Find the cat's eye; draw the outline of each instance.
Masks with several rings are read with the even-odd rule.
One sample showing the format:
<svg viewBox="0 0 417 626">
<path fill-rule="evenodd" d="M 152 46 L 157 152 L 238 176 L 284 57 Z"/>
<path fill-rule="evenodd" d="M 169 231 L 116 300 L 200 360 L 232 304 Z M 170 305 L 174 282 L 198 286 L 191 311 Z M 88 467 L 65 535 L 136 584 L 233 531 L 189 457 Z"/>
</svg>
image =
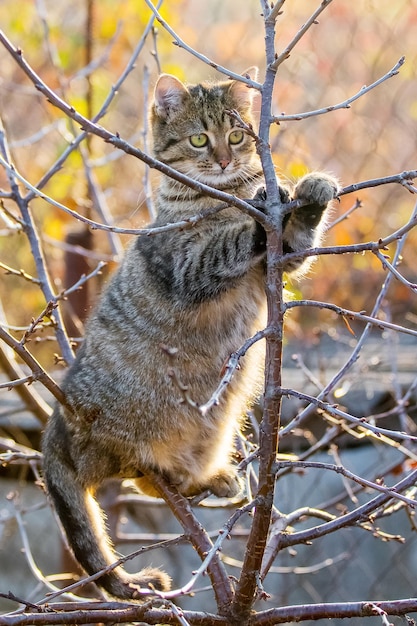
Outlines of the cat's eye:
<svg viewBox="0 0 417 626">
<path fill-rule="evenodd" d="M 233 130 L 229 135 L 229 143 L 232 145 L 236 145 L 242 142 L 244 137 L 244 132 L 241 130 Z"/>
<path fill-rule="evenodd" d="M 202 133 L 201 134 L 197 134 L 190 136 L 190 141 L 191 145 L 197 148 L 201 148 L 206 146 L 209 140 L 208 136 L 206 134 Z"/>
</svg>

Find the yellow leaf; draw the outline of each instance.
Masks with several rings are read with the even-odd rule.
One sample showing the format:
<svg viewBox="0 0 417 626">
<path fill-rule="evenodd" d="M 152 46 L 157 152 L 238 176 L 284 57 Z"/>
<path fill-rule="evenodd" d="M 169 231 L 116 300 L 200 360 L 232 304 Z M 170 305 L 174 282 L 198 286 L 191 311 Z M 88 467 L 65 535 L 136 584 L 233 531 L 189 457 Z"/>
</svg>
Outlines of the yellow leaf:
<svg viewBox="0 0 417 626">
<path fill-rule="evenodd" d="M 290 177 L 294 179 L 298 179 L 304 176 L 308 171 L 308 169 L 304 163 L 300 161 L 291 161 L 288 165 L 288 170 Z"/>
<path fill-rule="evenodd" d="M 64 233 L 62 220 L 55 218 L 48 219 L 44 221 L 44 231 L 48 236 L 58 240 L 63 239 Z"/>
</svg>

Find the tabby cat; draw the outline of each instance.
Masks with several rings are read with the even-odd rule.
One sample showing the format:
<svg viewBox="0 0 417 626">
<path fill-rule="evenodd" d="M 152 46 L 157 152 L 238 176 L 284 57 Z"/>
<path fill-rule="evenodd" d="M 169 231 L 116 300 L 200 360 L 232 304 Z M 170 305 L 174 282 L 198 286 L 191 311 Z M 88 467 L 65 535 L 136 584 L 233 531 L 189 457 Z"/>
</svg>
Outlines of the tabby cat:
<svg viewBox="0 0 417 626">
<path fill-rule="evenodd" d="M 160 473 L 187 497 L 209 489 L 218 497 L 233 497 L 241 490 L 241 482 L 231 461 L 235 433 L 247 409 L 262 389 L 263 341 L 251 348 L 221 399 L 204 417 L 187 402 L 169 375 L 170 364 L 165 347 L 176 349 L 175 366 L 178 379 L 195 402 L 204 403 L 217 387 L 225 362 L 254 332 L 265 327 L 265 231 L 256 221 L 236 208 L 229 207 L 184 230 L 166 230 L 152 236 L 140 235 L 132 242 L 87 325 L 85 339 L 62 385 L 70 409 L 57 406 L 47 426 L 43 441 L 45 482 L 76 558 L 89 575 L 97 572 L 116 560 L 94 492 L 107 477 L 133 478 L 142 492 L 157 495 L 146 475 L 148 471 Z M 186 87 L 174 76 L 163 74 L 157 81 L 150 113 L 155 157 L 191 178 L 241 198 L 252 198 L 262 184 L 262 171 L 253 140 L 227 112 L 235 109 L 245 123 L 252 124 L 252 92 L 243 82 L 232 80 Z M 319 243 L 329 202 L 336 196 L 337 184 L 330 176 L 313 173 L 301 179 L 291 196 L 309 202 L 286 218 L 284 233 L 284 252 L 299 251 Z M 158 215 L 153 227 L 186 219 L 219 202 L 164 175 L 154 197 Z M 133 599 L 151 586 L 164 590 L 170 587 L 169 575 L 151 567 L 132 575 L 118 567 L 96 581 L 110 596 Z M 292 271 L 302 264 L 293 261 L 286 269 Z"/>
</svg>

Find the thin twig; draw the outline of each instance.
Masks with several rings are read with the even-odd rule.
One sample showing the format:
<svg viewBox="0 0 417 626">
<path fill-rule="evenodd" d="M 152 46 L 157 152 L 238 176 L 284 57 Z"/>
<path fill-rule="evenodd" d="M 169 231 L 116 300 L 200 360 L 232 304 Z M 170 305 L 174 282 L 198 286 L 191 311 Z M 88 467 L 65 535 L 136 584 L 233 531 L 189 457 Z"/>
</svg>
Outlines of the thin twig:
<svg viewBox="0 0 417 626">
<path fill-rule="evenodd" d="M 107 264 L 106 262 L 100 261 L 94 270 L 93 270 L 87 275 L 83 274 L 78 281 L 68 288 L 64 290 L 58 295 L 57 295 L 55 300 L 56 302 L 60 300 L 64 299 L 69 295 L 82 288 L 86 282 L 87 282 L 92 278 L 101 274 L 103 269 Z"/>
<path fill-rule="evenodd" d="M 271 117 L 271 123 L 277 123 L 291 121 L 298 121 L 321 115 L 345 108 L 350 108 L 351 104 L 384 82 L 398 74 L 401 67 L 405 63 L 405 58 L 403 55 L 390 71 L 368 86 L 363 86 L 356 94 L 337 104 L 306 112 L 291 115 L 287 114 L 275 115 Z"/>
<path fill-rule="evenodd" d="M 17 270 L 13 268 L 12 268 L 4 263 L 0 262 L 0 267 L 5 270 L 5 271 L 7 275 L 11 275 L 18 276 L 26 280 L 35 284 L 39 285 L 40 283 L 39 279 L 36 278 L 26 273 L 23 269 Z"/>
<path fill-rule="evenodd" d="M 225 569 L 216 550 L 212 552 L 213 545 L 206 533 L 194 516 L 191 508 L 186 498 L 180 495 L 176 489 L 164 480 L 158 474 L 150 476 L 153 483 L 170 508 L 172 512 L 181 524 L 200 557 L 204 560 L 209 552 L 212 556 L 210 561 L 207 564 L 207 569 L 216 598 L 219 613 L 222 614 L 227 611 L 232 599 L 233 591 Z"/>
<path fill-rule="evenodd" d="M 313 24 L 318 24 L 317 19 L 320 14 L 329 6 L 332 0 L 322 0 L 320 6 L 316 10 L 299 30 L 292 40 L 286 47 L 281 54 L 277 55 L 274 62 L 270 66 L 272 70 L 276 71 L 281 64 L 289 57 L 291 52 Z"/>
<path fill-rule="evenodd" d="M 241 348 L 232 354 L 224 367 L 224 373 L 220 382 L 217 388 L 207 402 L 199 406 L 198 409 L 203 416 L 213 407 L 218 405 L 222 395 L 231 381 L 235 372 L 238 368 L 240 359 L 245 355 L 249 348 L 257 342 L 267 337 L 270 331 L 266 329 L 261 331 L 260 331 L 246 341 Z"/>
<path fill-rule="evenodd" d="M 29 326 L 25 331 L 22 338 L 20 342 L 21 345 L 24 346 L 26 342 L 30 340 L 30 336 L 35 333 L 39 325 L 43 325 L 44 317 L 50 320 L 53 325 L 54 323 L 52 315 L 58 304 L 54 301 L 50 301 L 43 310 L 36 318 L 32 318 L 31 324 Z"/>
<path fill-rule="evenodd" d="M 153 14 L 145 27 L 142 35 L 131 56 L 124 70 L 117 81 L 115 81 L 107 97 L 101 107 L 98 113 L 94 117 L 92 121 L 96 123 L 106 115 L 111 104 L 123 83 L 134 68 L 138 57 L 143 49 L 147 38 L 152 29 L 155 18 Z M 60 170 L 64 163 L 70 155 L 87 137 L 88 133 L 84 131 L 73 141 L 52 166 L 43 176 L 41 180 L 34 187 L 41 190 L 53 176 Z M 162 0 L 158 1 L 158 8 L 162 5 Z M 34 197 L 29 194 L 27 198 L 28 201 Z"/>
<path fill-rule="evenodd" d="M 341 215 L 335 219 L 327 226 L 326 231 L 328 231 L 332 229 L 342 222 L 350 217 L 352 213 L 362 207 L 362 203 L 360 199 L 356 199 L 353 205 L 346 211 Z"/>
<path fill-rule="evenodd" d="M 357 312 L 326 302 L 322 302 L 311 300 L 294 300 L 286 303 L 286 308 L 288 309 L 300 307 L 315 307 L 321 309 L 326 309 L 332 311 L 341 316 L 350 320 L 354 319 L 376 327 L 382 329 L 388 329 L 415 337 L 417 337 L 417 331 L 410 328 L 379 319 L 370 315 L 366 315 L 365 312 Z"/>
<path fill-rule="evenodd" d="M 285 2 L 285 0 L 278 0 L 273 6 L 271 10 L 270 9 L 270 13 L 265 16 L 265 19 L 269 21 L 274 20 L 278 19 L 277 18 L 281 13 L 282 8 Z"/>
<path fill-rule="evenodd" d="M 149 69 L 145 65 L 143 73 L 143 108 L 145 112 L 143 119 L 143 128 L 142 133 L 143 149 L 145 153 L 149 153 L 149 118 L 147 113 L 149 108 L 148 98 L 149 90 Z M 145 195 L 147 209 L 152 220 L 156 219 L 156 211 L 153 200 L 150 178 L 150 167 L 145 165 L 145 170 L 143 180 L 143 184 Z"/>
<path fill-rule="evenodd" d="M 354 525 L 367 518 L 378 509 L 386 505 L 392 498 L 392 493 L 382 493 L 360 506 L 351 511 L 340 516 L 331 521 L 322 523 L 322 525 L 289 534 L 281 534 L 280 539 L 280 545 L 279 549 L 312 541 L 318 538 L 337 531 L 341 528 Z M 392 490 L 398 493 L 413 486 L 417 479 L 417 471 L 413 471 L 400 481 L 393 486 Z"/>
<path fill-rule="evenodd" d="M 335 387 L 343 378 L 357 360 L 361 350 L 373 326 L 372 319 L 375 319 L 384 300 L 394 275 L 389 273 L 377 297 L 369 319 L 354 349 L 346 362 L 332 378 L 317 397 L 317 400 L 321 400 L 327 397 Z M 313 405 L 309 404 L 298 416 L 282 429 L 281 436 L 285 433 L 290 432 L 297 425 L 301 425 L 303 421 L 308 415 Z M 410 228 L 408 230 L 398 229 L 399 236 L 394 238 L 397 242 L 397 246 L 393 262 L 394 267 L 401 256 L 406 239 L 403 235 L 409 232 Z M 417 223 L 417 203 L 416 203 L 409 221 L 408 225 Z"/>
<path fill-rule="evenodd" d="M 22 196 L 16 181 L 16 178 L 11 167 L 11 158 L 5 133 L 0 120 L 0 162 L 5 165 L 11 189 L 13 193 L 14 199 L 20 211 L 23 225 L 23 229 L 28 239 L 33 257 L 35 261 L 40 286 L 47 303 L 54 299 L 54 292 L 52 282 L 40 242 L 37 227 L 30 211 L 28 202 Z M 74 360 L 74 353 L 68 337 L 60 310 L 57 307 L 52 313 L 56 326 L 56 337 L 61 350 L 63 359 L 69 364 Z"/>
<path fill-rule="evenodd" d="M 340 418 L 354 424 L 361 429 L 375 434 L 379 437 L 383 435 L 388 437 L 395 441 L 410 441 L 417 442 L 417 437 L 410 434 L 388 429 L 382 428 L 368 422 L 365 417 L 358 418 L 338 408 L 337 405 L 332 405 L 308 394 L 288 388 L 281 388 L 281 391 L 284 396 L 292 396 L 303 400 L 312 405 L 317 407 L 336 418 Z M 283 429 L 287 433 L 288 426 Z"/>
<path fill-rule="evenodd" d="M 417 502 L 416 500 L 404 496 L 393 488 L 374 481 L 370 481 L 355 474 L 341 465 L 334 465 L 329 463 L 305 461 L 297 461 L 277 461 L 277 470 L 288 467 L 292 469 L 297 468 L 309 469 L 310 468 L 332 471 L 345 477 L 357 483 L 363 487 L 369 488 L 391 496 L 394 499 L 396 499 L 415 509 Z"/>
<path fill-rule="evenodd" d="M 17 379 L 11 380 L 4 383 L 0 383 L 0 389 L 7 389 L 11 390 L 13 387 L 17 387 L 17 386 L 26 384 L 30 384 L 35 380 L 33 376 L 31 375 Z"/>
<path fill-rule="evenodd" d="M 387 256 L 383 255 L 379 250 L 373 250 L 373 252 L 381 262 L 384 269 L 388 269 L 399 281 L 415 293 L 417 290 L 417 283 L 412 283 L 405 278 L 388 260 Z"/>
<path fill-rule="evenodd" d="M 262 84 L 252 80 L 248 77 L 238 74 L 237 74 L 213 61 L 204 55 L 198 52 L 193 48 L 189 46 L 182 40 L 162 17 L 156 8 L 150 0 L 144 0 L 154 14 L 157 20 L 161 25 L 174 39 L 174 43 L 201 61 L 232 79 L 237 80 L 246 84 L 251 87 L 261 91 Z"/>
<path fill-rule="evenodd" d="M 61 110 L 65 115 L 79 124 L 84 131 L 95 134 L 108 143 L 130 155 L 134 156 L 144 162 L 152 168 L 156 169 L 173 179 L 187 186 L 221 202 L 225 202 L 230 206 L 234 206 L 244 211 L 262 223 L 268 222 L 266 215 L 247 202 L 233 195 L 218 190 L 210 186 L 194 180 L 152 157 L 125 141 L 117 134 L 112 133 L 82 115 L 72 106 L 67 103 L 45 84 L 24 58 L 21 50 L 15 47 L 0 29 L 0 41 L 35 86 L 50 102 L 54 106 Z M 38 189 L 31 185 L 31 191 L 39 196 Z M 116 228 L 113 232 L 118 232 Z"/>
<path fill-rule="evenodd" d="M 18 356 L 28 365 L 32 372 L 33 379 L 41 382 L 52 394 L 59 402 L 71 410 L 67 404 L 65 398 L 64 393 L 54 380 L 51 378 L 40 364 L 24 346 L 5 330 L 0 325 L 0 338 L 15 351 Z"/>
<path fill-rule="evenodd" d="M 229 534 L 234 526 L 241 517 L 245 514 L 252 511 L 257 506 L 257 500 L 255 499 L 249 503 L 235 511 L 234 513 L 218 532 L 218 536 L 210 549 L 207 553 L 200 566 L 192 572 L 192 577 L 187 583 L 180 588 L 162 593 L 161 596 L 165 598 L 171 598 L 187 594 L 192 590 L 198 578 L 209 570 L 210 564 L 220 551 L 224 542 L 229 536 Z"/>
<path fill-rule="evenodd" d="M 47 588 L 54 592 L 61 591 L 54 585 L 53 585 L 37 566 L 31 551 L 29 540 L 26 531 L 26 529 L 20 509 L 18 498 L 18 494 L 14 493 L 11 499 L 14 506 L 15 517 L 17 522 L 23 546 L 23 550 L 26 560 L 31 571 L 35 578 L 41 582 Z M 70 595 L 69 599 L 76 599 L 74 596 Z"/>
<path fill-rule="evenodd" d="M 23 402 L 25 407 L 44 425 L 52 411 L 50 406 L 33 386 L 29 387 L 25 384 L 17 386 L 16 391 L 18 395 Z M 20 380 L 24 379 L 28 375 L 23 370 L 14 357 L 14 352 L 10 347 L 2 343 L 0 346 L 0 367 L 9 379 L 9 381 Z M 33 381 L 35 378 L 32 373 L 30 377 Z M 0 314 L 2 310 L 0 302 Z"/>
</svg>

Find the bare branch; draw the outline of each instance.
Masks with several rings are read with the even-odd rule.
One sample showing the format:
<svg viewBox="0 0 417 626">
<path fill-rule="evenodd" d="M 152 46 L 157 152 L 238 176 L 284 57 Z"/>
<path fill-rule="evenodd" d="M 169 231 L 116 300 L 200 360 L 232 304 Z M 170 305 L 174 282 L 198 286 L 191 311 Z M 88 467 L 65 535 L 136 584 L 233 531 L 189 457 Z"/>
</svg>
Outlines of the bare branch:
<svg viewBox="0 0 417 626">
<path fill-rule="evenodd" d="M 7 389 L 11 390 L 14 387 L 25 384 L 29 384 L 33 382 L 34 380 L 33 376 L 28 376 L 18 379 L 11 380 L 5 383 L 0 383 L 0 389 Z"/>
<path fill-rule="evenodd" d="M 34 388 L 24 384 L 18 384 L 16 390 L 19 396 L 28 410 L 33 413 L 40 422 L 44 424 L 51 413 L 51 409 L 49 405 Z M 14 381 L 18 380 L 28 382 L 33 382 L 36 378 L 32 375 L 28 377 L 14 357 L 14 353 L 11 348 L 0 344 L 0 367 L 6 375 L 10 381 Z M 1 386 L 8 388 L 8 383 Z M 16 386 L 15 382 L 12 386 Z"/>
<path fill-rule="evenodd" d="M 417 337 L 417 330 L 402 326 L 365 314 L 365 312 L 355 312 L 327 302 L 323 302 L 308 300 L 292 300 L 294 301 L 287 302 L 285 306 L 288 309 L 300 307 L 308 307 L 310 306 L 333 311 L 344 318 L 358 320 L 381 329 L 387 329 Z"/>
<path fill-rule="evenodd" d="M 94 277 L 101 274 L 103 269 L 108 263 L 100 261 L 94 270 L 87 275 L 82 275 L 78 281 L 70 287 L 64 290 L 56 297 L 56 301 L 64 299 L 69 295 L 74 292 L 82 288 L 84 284 Z"/>
<path fill-rule="evenodd" d="M 145 153 L 149 153 L 149 122 L 147 113 L 149 109 L 148 95 L 149 93 L 149 69 L 145 65 L 143 75 L 143 97 L 144 101 L 143 106 L 144 110 L 143 127 L 142 133 L 143 147 Z M 150 168 L 146 165 L 143 181 L 147 208 L 153 221 L 156 217 L 156 211 L 153 200 L 149 172 L 150 174 Z"/>
<path fill-rule="evenodd" d="M 368 321 L 352 353 L 346 362 L 324 388 L 317 397 L 317 400 L 321 400 L 327 397 L 328 395 L 343 378 L 356 361 L 373 325 Z M 378 295 L 371 314 L 370 318 L 376 318 L 393 278 L 393 274 L 389 274 L 384 282 Z M 296 419 L 282 429 L 281 436 L 285 433 L 289 432 L 294 427 L 295 423 L 301 424 L 311 409 L 312 404 L 298 415 Z M 405 244 L 405 239 L 402 233 L 397 242 L 397 248 L 394 257 L 393 266 L 397 263 L 401 256 L 403 248 Z M 417 219 L 417 203 L 410 219 L 408 224 L 415 224 Z"/>
<path fill-rule="evenodd" d="M 381 436 L 385 435 L 393 440 L 408 441 L 408 440 L 417 442 L 417 437 L 412 435 L 394 430 L 385 429 L 374 425 L 368 422 L 365 417 L 356 417 L 338 408 L 337 405 L 332 405 L 302 392 L 287 388 L 282 388 L 281 391 L 284 396 L 294 396 L 318 407 L 327 413 L 334 416 L 345 420 L 354 424 L 361 429 L 368 431 L 377 435 L 379 440 L 381 440 Z M 398 445 L 393 444 L 395 448 Z"/>
<path fill-rule="evenodd" d="M 358 199 L 356 199 L 353 205 L 346 211 L 340 216 L 332 221 L 327 228 L 327 230 L 329 230 L 335 227 L 340 223 L 349 218 L 351 214 L 357 210 L 362 207 L 362 202 Z"/>
<path fill-rule="evenodd" d="M 342 102 L 315 110 L 297 114 L 290 115 L 286 114 L 276 115 L 272 116 L 271 122 L 279 124 L 280 122 L 293 121 L 297 121 L 325 114 L 337 110 L 345 108 L 350 108 L 351 104 L 387 80 L 398 74 L 400 67 L 405 63 L 405 57 L 401 57 L 392 69 L 380 78 L 368 86 L 364 86 L 355 94 Z"/>
<path fill-rule="evenodd" d="M 354 481 L 360 485 L 378 491 L 387 495 L 391 495 L 392 499 L 397 499 L 414 509 L 417 505 L 417 501 L 402 495 L 401 493 L 397 493 L 392 487 L 388 487 L 380 483 L 367 480 L 359 476 L 348 470 L 343 465 L 333 465 L 329 463 L 305 461 L 277 461 L 277 471 L 284 467 L 293 468 L 297 467 L 302 468 L 312 468 L 332 471 Z"/>
<path fill-rule="evenodd" d="M 274 20 L 276 20 L 278 16 L 280 16 L 282 12 L 282 8 L 285 2 L 285 0 L 278 0 L 272 7 L 272 3 L 271 2 L 272 9 L 271 7 L 270 13 L 266 15 L 266 19 L 269 21 Z"/>
<path fill-rule="evenodd" d="M 321 603 L 308 605 L 290 606 L 280 608 L 276 608 L 265 611 L 260 614 L 256 622 L 257 626 L 272 626 L 279 624 L 309 620 L 332 619 L 339 619 L 357 617 L 371 617 L 376 615 L 375 606 L 389 615 L 404 615 L 417 611 L 417 599 L 408 599 L 406 600 L 391 601 L 359 602 Z"/>
<path fill-rule="evenodd" d="M 208 553 L 212 554 L 212 558 L 207 565 L 207 570 L 210 577 L 220 614 L 224 614 L 229 608 L 233 595 L 231 584 L 224 567 L 217 553 L 210 553 L 213 547 L 212 543 L 199 523 L 195 518 L 187 499 L 180 495 L 176 489 L 156 474 L 150 477 L 154 485 L 158 490 L 170 508 L 172 512 L 181 524 L 201 558 L 204 559 Z"/>
<path fill-rule="evenodd" d="M 12 268 L 5 264 L 1 262 L 0 263 L 0 267 L 6 271 L 6 274 L 11 275 L 19 276 L 30 282 L 40 285 L 40 280 L 26 273 L 23 269 L 17 270 Z"/>
<path fill-rule="evenodd" d="M 272 95 L 276 73 L 271 64 L 275 56 L 274 39 L 274 23 L 265 20 L 265 50 L 267 69 L 262 92 L 261 112 L 257 147 L 264 173 L 267 196 L 270 200 L 268 210 L 270 221 L 266 228 L 267 236 L 267 252 L 266 295 L 268 311 L 268 327 L 275 332 L 268 333 L 266 345 L 265 391 L 262 420 L 259 431 L 259 477 L 256 497 L 261 500 L 255 510 L 250 533 L 246 546 L 243 564 L 231 611 L 237 623 L 247 620 L 256 596 L 264 594 L 259 574 L 261 569 L 272 514 L 275 482 L 273 470 L 277 449 L 282 395 L 280 391 L 282 371 L 282 350 L 283 346 L 282 333 L 284 313 L 284 286 L 282 265 L 278 262 L 283 250 L 282 223 L 283 207 L 278 190 L 274 166 L 269 145 Z"/>
<path fill-rule="evenodd" d="M 392 498 L 392 493 L 384 493 L 379 495 L 353 510 L 338 517 L 333 520 L 312 528 L 290 534 L 281 534 L 279 550 L 290 546 L 308 542 L 336 531 L 341 528 L 353 525 L 367 518 L 378 509 L 386 505 Z M 400 492 L 412 487 L 417 479 L 417 471 L 413 471 L 400 481 L 391 487 L 392 491 Z"/>
<path fill-rule="evenodd" d="M 184 595 L 191 591 L 199 577 L 209 571 L 210 564 L 220 551 L 224 542 L 228 537 L 232 529 L 239 519 L 245 514 L 253 510 L 258 504 L 256 499 L 241 508 L 236 510 L 223 527 L 219 530 L 217 538 L 203 560 L 199 568 L 192 572 L 192 578 L 181 588 L 167 592 L 161 593 L 161 597 L 168 598 Z"/>
<path fill-rule="evenodd" d="M 65 396 L 60 388 L 41 366 L 38 361 L 34 358 L 20 342 L 15 339 L 0 326 L 0 338 L 18 354 L 18 355 L 30 368 L 33 374 L 33 380 L 38 380 L 47 388 L 58 401 L 66 406 Z"/>
<path fill-rule="evenodd" d="M 117 81 L 114 84 L 98 113 L 94 116 L 93 120 L 96 124 L 100 119 L 106 115 L 111 104 L 123 83 L 134 69 L 136 60 L 143 49 L 147 38 L 153 27 L 155 17 L 152 15 L 145 28 L 142 35 L 131 56 L 124 70 Z M 88 134 L 87 132 L 82 132 L 61 155 L 55 163 L 34 187 L 41 190 L 53 176 L 62 166 L 72 152 L 77 149 L 80 144 L 85 140 Z M 159 0 L 158 5 L 158 9 L 161 5 L 163 0 Z M 27 198 L 28 202 L 31 198 L 30 196 Z"/>
<path fill-rule="evenodd" d="M 340 190 L 338 195 L 340 196 L 368 188 L 376 187 L 382 185 L 396 183 L 406 186 L 409 181 L 417 178 L 417 170 L 408 170 L 394 175 L 368 180 L 350 185 L 345 187 Z"/>
<path fill-rule="evenodd" d="M 14 511 L 20 534 L 22 541 L 25 557 L 28 565 L 34 577 L 42 583 L 45 587 L 53 592 L 60 591 L 56 586 L 52 584 L 48 578 L 44 576 L 42 572 L 37 565 L 33 556 L 27 534 L 25 525 L 22 514 L 20 510 L 20 506 L 18 494 L 14 493 L 12 498 L 12 502 L 14 506 Z M 68 596 L 73 599 L 77 599 L 73 596 Z"/>
<path fill-rule="evenodd" d="M 262 223 L 266 221 L 266 216 L 248 203 L 232 195 L 221 191 L 192 179 L 132 146 L 115 134 L 89 120 L 75 110 L 73 106 L 69 105 L 44 83 L 24 59 L 21 51 L 14 46 L 0 29 L 0 41 L 39 91 L 55 106 L 65 113 L 68 117 L 81 125 L 82 129 L 100 137 L 105 141 L 146 163 L 150 167 L 156 169 L 177 181 L 210 197 L 241 209 Z M 38 193 L 36 187 L 30 186 L 32 193 L 51 201 L 45 194 Z M 53 201 L 56 207 L 60 204 Z M 1 163 L 5 166 L 4 158 Z M 59 208 L 65 208 L 61 204 Z M 23 182 L 22 177 L 18 177 Z"/>
<path fill-rule="evenodd" d="M 207 57 L 189 46 L 182 40 L 162 17 L 151 1 L 152 0 L 144 0 L 154 14 L 157 20 L 169 34 L 173 37 L 175 41 L 174 43 L 206 64 L 229 77 L 229 78 L 243 82 L 250 87 L 260 90 L 262 86 L 261 84 L 256 82 L 245 76 L 235 73 L 211 60 Z"/>
<path fill-rule="evenodd" d="M 237 368 L 238 368 L 240 359 L 245 355 L 249 348 L 257 342 L 267 337 L 269 333 L 268 329 L 259 332 L 245 342 L 245 343 L 241 348 L 231 355 L 224 367 L 224 373 L 218 386 L 208 401 L 198 407 L 201 414 L 204 415 L 213 407 L 219 405 L 220 398 L 230 383 Z"/>
<path fill-rule="evenodd" d="M 332 0 L 322 0 L 321 4 L 300 29 L 295 36 L 283 51 L 283 52 L 276 56 L 274 62 L 270 66 L 275 72 L 281 64 L 289 57 L 291 52 L 309 29 L 313 24 L 318 24 L 317 19 L 320 14 L 328 7 Z"/>
<path fill-rule="evenodd" d="M 33 258 L 34 258 L 40 286 L 47 302 L 53 301 L 54 297 L 54 293 L 52 283 L 40 243 L 37 228 L 30 211 L 28 203 L 21 195 L 11 164 L 10 156 L 5 134 L 0 119 L 0 162 L 5 165 L 14 199 L 18 206 L 22 217 L 23 229 L 29 241 Z M 69 339 L 67 335 L 61 314 L 57 307 L 53 312 L 53 317 L 56 324 L 56 335 L 64 360 L 69 364 L 73 361 L 74 355 Z"/>
<path fill-rule="evenodd" d="M 398 280 L 412 291 L 416 293 L 417 287 L 417 283 L 412 283 L 405 278 L 388 260 L 387 256 L 382 254 L 379 250 L 373 250 L 373 252 L 381 262 L 383 268 L 389 270 Z"/>
</svg>

